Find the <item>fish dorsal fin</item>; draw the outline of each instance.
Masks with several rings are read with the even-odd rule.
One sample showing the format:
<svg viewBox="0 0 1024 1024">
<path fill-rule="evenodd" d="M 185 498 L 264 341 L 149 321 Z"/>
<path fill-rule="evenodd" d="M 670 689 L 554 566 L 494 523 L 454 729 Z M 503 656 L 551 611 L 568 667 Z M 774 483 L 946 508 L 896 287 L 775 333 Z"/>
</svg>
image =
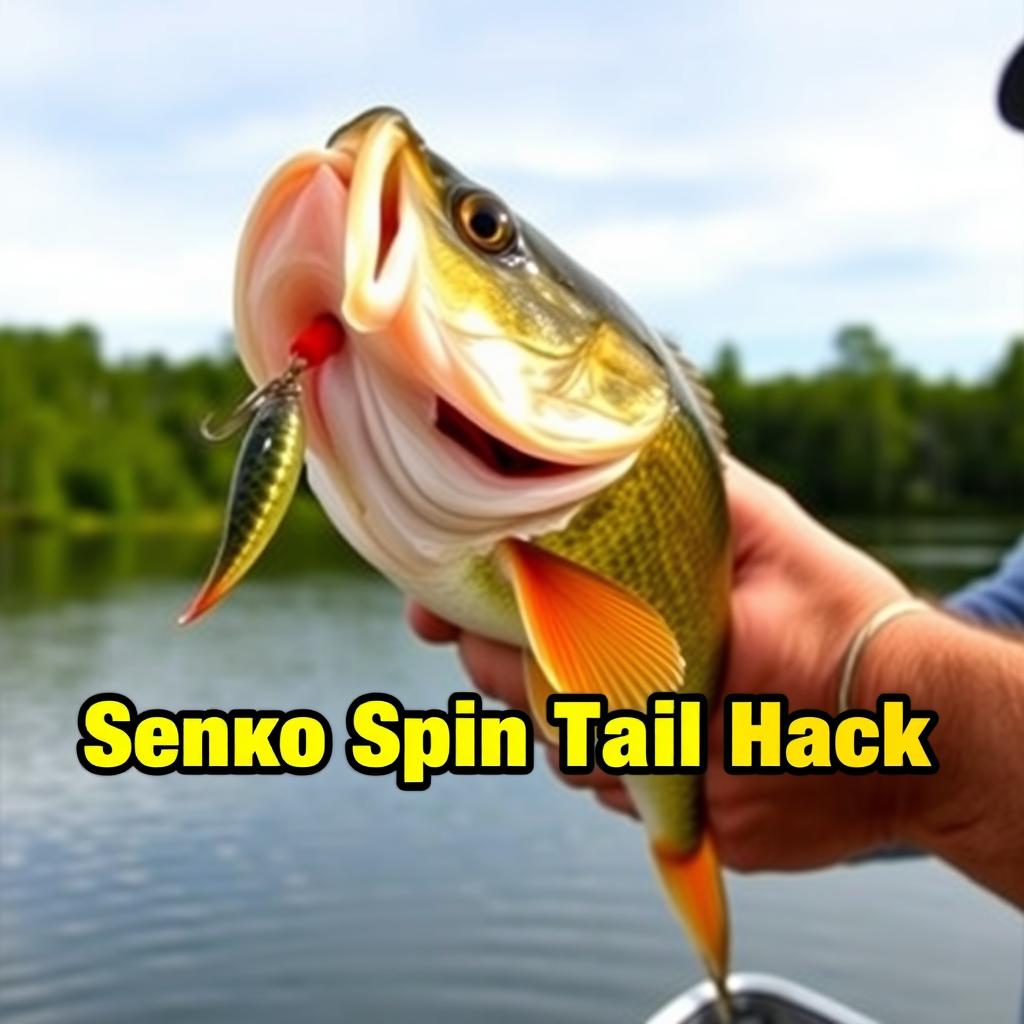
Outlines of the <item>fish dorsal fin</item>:
<svg viewBox="0 0 1024 1024">
<path fill-rule="evenodd" d="M 684 680 L 684 662 L 676 638 L 662 616 L 644 600 L 621 585 L 553 553 L 521 540 L 504 541 L 499 554 L 512 584 L 532 652 L 546 681 L 555 692 L 571 694 L 604 694 L 611 709 L 645 710 L 650 693 L 680 690 Z"/>
<path fill-rule="evenodd" d="M 728 437 L 723 417 L 705 380 L 702 371 L 684 355 L 676 341 L 664 335 L 654 335 L 660 344 L 660 351 L 671 378 L 677 375 L 672 372 L 676 370 L 688 386 L 686 390 L 692 398 L 696 406 L 696 410 L 706 427 L 714 448 L 723 456 L 728 453 Z"/>
</svg>

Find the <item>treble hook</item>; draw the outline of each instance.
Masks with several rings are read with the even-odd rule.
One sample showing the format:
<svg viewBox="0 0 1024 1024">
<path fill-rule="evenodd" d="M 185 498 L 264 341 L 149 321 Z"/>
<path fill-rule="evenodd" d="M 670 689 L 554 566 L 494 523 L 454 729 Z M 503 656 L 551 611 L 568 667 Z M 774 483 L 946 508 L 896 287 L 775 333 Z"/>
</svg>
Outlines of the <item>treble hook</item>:
<svg viewBox="0 0 1024 1024">
<path fill-rule="evenodd" d="M 307 367 L 306 361 L 295 355 L 282 373 L 254 390 L 238 404 L 219 426 L 214 426 L 215 414 L 210 412 L 202 421 L 199 428 L 202 437 L 209 442 L 220 442 L 234 435 L 251 417 L 267 399 L 281 393 L 300 389 L 299 376 Z"/>
</svg>

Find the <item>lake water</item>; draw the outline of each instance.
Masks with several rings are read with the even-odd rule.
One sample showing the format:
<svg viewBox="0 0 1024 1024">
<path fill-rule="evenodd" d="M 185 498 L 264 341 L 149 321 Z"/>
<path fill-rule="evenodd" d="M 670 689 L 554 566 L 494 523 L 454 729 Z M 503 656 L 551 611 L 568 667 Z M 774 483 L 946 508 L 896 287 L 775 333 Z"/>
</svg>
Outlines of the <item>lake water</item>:
<svg viewBox="0 0 1024 1024">
<path fill-rule="evenodd" d="M 543 765 L 526 777 L 441 777 L 424 793 L 399 792 L 390 777 L 366 778 L 349 769 L 340 750 L 347 706 L 360 693 L 383 688 L 413 707 L 436 706 L 463 683 L 450 652 L 426 649 L 405 632 L 398 594 L 352 565 L 332 533 L 292 531 L 240 592 L 207 621 L 183 632 L 172 625 L 210 553 L 210 538 L 68 540 L 52 534 L 0 539 L 0 1016 L 7 1024 L 243 1021 L 636 1022 L 701 975 L 655 886 L 637 828 L 553 781 Z M 923 861 L 848 867 L 800 876 L 730 877 L 737 969 L 778 972 L 832 994 L 889 1023 L 1014 1020 L 1024 959 L 1021 916 L 938 864 Z M 322 772 L 308 777 L 91 776 L 75 760 L 76 713 L 84 698 L 104 689 L 123 692 L 140 707 L 313 707 L 325 714 L 336 730 L 336 756 Z M 922 585 L 941 590 L 989 567 L 1014 531 L 1007 523 L 845 524 Z"/>
</svg>

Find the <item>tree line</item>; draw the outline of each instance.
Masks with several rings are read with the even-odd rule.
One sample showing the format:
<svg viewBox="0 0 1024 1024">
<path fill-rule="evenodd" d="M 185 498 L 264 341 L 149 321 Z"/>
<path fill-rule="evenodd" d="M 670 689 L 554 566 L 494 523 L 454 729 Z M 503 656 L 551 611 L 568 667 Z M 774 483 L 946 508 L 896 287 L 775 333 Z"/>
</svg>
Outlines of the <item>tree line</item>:
<svg viewBox="0 0 1024 1024">
<path fill-rule="evenodd" d="M 850 326 L 837 333 L 834 362 L 817 374 L 747 379 L 737 347 L 725 343 L 706 375 L 726 420 L 732 451 L 789 487 L 801 501 L 820 514 L 1020 514 L 1024 506 L 1024 337 L 1012 338 L 992 372 L 979 381 L 931 380 L 900 364 L 870 327 Z M 223 504 L 237 444 L 209 444 L 199 436 L 198 424 L 209 411 L 227 411 L 249 386 L 237 361 L 228 351 L 174 363 L 161 356 L 104 360 L 97 331 L 86 325 L 73 325 L 61 330 L 0 328 L 0 525 L 63 524 L 81 518 L 130 524 L 156 519 L 178 523 Z"/>
</svg>

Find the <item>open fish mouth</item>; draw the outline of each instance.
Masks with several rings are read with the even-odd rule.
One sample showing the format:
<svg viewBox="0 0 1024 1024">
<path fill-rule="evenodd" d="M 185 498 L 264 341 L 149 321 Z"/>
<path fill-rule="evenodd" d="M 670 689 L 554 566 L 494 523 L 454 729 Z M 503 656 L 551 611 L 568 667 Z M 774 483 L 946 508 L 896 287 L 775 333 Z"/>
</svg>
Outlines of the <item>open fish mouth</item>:
<svg viewBox="0 0 1024 1024">
<path fill-rule="evenodd" d="M 549 476 L 578 470 L 580 466 L 574 466 L 541 458 L 523 451 L 493 435 L 470 417 L 442 398 L 438 397 L 434 422 L 435 428 L 495 473 L 505 477 L 524 477 Z"/>
<path fill-rule="evenodd" d="M 347 229 L 352 167 L 348 156 L 330 150 L 298 158 L 280 172 L 270 187 L 274 190 L 266 207 L 259 211 L 253 233 L 261 236 L 251 255 L 244 246 L 239 270 L 240 286 L 239 306 L 240 352 L 257 383 L 276 376 L 289 360 L 289 341 L 315 318 L 326 314 L 338 316 L 348 332 L 353 328 L 345 319 Z M 494 435 L 466 411 L 440 395 L 435 395 L 433 424 L 440 435 L 454 443 L 496 474 L 513 477 L 549 475 L 578 468 L 531 454 Z M 384 175 L 378 211 L 376 251 L 372 256 L 374 280 L 390 287 L 393 317 L 400 301 L 399 282 L 387 279 L 393 272 L 389 264 L 399 232 L 399 176 L 394 161 Z M 307 414 L 314 424 L 323 417 L 316 400 L 317 388 L 310 388 Z"/>
<path fill-rule="evenodd" d="M 331 448 L 327 415 L 330 389 L 318 387 L 316 378 L 354 372 L 353 360 L 365 357 L 419 383 L 431 396 L 424 416 L 444 445 L 456 444 L 485 471 L 512 478 L 548 476 L 580 469 L 580 464 L 562 463 L 548 453 L 523 450 L 507 430 L 499 437 L 489 416 L 479 416 L 437 371 L 437 324 L 428 323 L 417 299 L 418 216 L 410 182 L 418 167 L 415 146 L 403 127 L 385 117 L 348 141 L 344 134 L 332 147 L 300 154 L 278 170 L 258 198 L 242 238 L 236 276 L 235 306 L 238 352 L 257 385 L 278 376 L 288 364 L 290 340 L 318 316 L 335 315 L 354 344 L 354 351 L 328 360 L 347 364 L 313 369 L 302 399 L 312 448 L 326 457 Z"/>
<path fill-rule="evenodd" d="M 327 419 L 339 416 L 336 404 L 352 391 L 341 388 L 340 373 L 361 374 L 360 391 L 370 384 L 402 393 L 418 410 L 423 428 L 497 478 L 547 477 L 629 461 L 661 422 L 665 401 L 659 376 L 634 358 L 639 374 L 651 380 L 633 388 L 630 412 L 622 413 L 622 377 L 614 327 L 596 330 L 588 344 L 592 355 L 579 364 L 538 354 L 526 341 L 535 325 L 529 317 L 517 320 L 503 312 L 515 299 L 513 275 L 466 244 L 452 205 L 467 187 L 452 168 L 428 151 L 404 117 L 394 110 L 380 109 L 364 114 L 335 134 L 326 148 L 302 153 L 277 170 L 257 200 L 242 238 L 236 274 L 235 311 L 238 350 L 250 375 L 259 385 L 281 373 L 289 361 L 289 341 L 317 316 L 335 315 L 349 340 L 344 351 L 310 373 L 303 397 L 310 450 L 328 462 L 341 454 L 329 435 Z M 536 329 L 551 329 L 551 317 L 563 312 L 548 289 Z M 620 378 L 606 389 L 608 376 Z"/>
</svg>

